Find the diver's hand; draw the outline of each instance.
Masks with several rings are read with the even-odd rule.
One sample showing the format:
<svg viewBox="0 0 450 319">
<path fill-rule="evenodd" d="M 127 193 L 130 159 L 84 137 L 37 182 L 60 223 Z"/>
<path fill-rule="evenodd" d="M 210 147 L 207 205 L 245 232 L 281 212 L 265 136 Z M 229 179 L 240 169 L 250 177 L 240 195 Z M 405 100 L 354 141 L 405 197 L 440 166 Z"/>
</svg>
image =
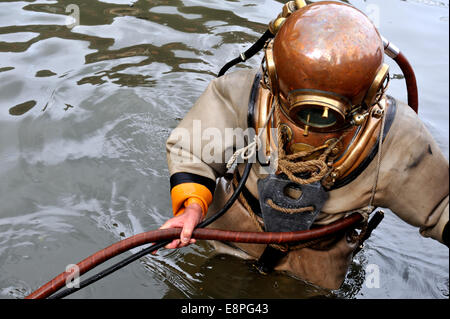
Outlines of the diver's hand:
<svg viewBox="0 0 450 319">
<path fill-rule="evenodd" d="M 172 218 L 167 221 L 160 229 L 175 228 L 183 228 L 179 239 L 175 239 L 169 244 L 165 246 L 165 248 L 172 249 L 184 247 L 188 245 L 196 242 L 195 239 L 191 238 L 194 228 L 201 222 L 203 215 L 201 206 L 195 203 L 193 203 L 185 208 L 185 212 L 180 215 Z"/>
</svg>

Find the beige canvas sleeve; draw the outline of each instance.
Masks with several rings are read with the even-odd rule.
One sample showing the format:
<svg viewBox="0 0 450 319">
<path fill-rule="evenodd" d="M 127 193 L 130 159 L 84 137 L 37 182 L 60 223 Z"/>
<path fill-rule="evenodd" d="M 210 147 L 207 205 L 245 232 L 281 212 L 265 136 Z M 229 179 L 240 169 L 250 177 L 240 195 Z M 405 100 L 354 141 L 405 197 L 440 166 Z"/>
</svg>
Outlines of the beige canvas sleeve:
<svg viewBox="0 0 450 319">
<path fill-rule="evenodd" d="M 442 242 L 442 232 L 449 219 L 449 164 L 439 147 L 419 117 L 406 104 L 398 103 L 398 109 L 396 119 L 391 129 L 389 138 L 383 150 L 385 155 L 381 167 L 381 180 L 379 193 L 375 203 L 383 207 L 388 207 L 402 219 L 411 225 L 419 227 L 422 235 L 426 237 L 430 237 Z"/>
<path fill-rule="evenodd" d="M 243 70 L 228 74 L 212 80 L 207 88 L 184 118 L 174 130 L 169 137 L 166 144 L 168 166 L 171 175 L 182 172 L 199 175 L 214 180 L 226 172 L 226 162 L 232 156 L 235 147 L 244 146 L 244 141 L 239 141 L 243 136 L 240 131 L 247 129 L 247 121 L 248 105 L 251 89 L 256 72 L 252 70 Z"/>
</svg>

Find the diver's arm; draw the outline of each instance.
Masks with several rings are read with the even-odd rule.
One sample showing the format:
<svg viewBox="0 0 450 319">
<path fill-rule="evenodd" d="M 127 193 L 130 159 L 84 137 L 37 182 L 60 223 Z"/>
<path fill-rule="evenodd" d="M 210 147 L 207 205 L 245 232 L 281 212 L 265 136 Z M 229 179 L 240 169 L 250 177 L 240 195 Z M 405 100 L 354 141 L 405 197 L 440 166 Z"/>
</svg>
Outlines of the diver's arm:
<svg viewBox="0 0 450 319">
<path fill-rule="evenodd" d="M 197 225 L 206 215 L 208 208 L 212 201 L 217 178 L 226 174 L 226 162 L 235 150 L 235 140 L 227 135 L 226 131 L 238 128 L 245 129 L 248 109 L 248 102 L 252 83 L 255 75 L 254 71 L 238 71 L 213 80 L 188 113 L 169 137 L 166 144 L 168 164 L 170 175 L 172 206 L 175 217 L 167 223 L 171 225 L 192 225 L 192 220 Z M 198 205 L 201 209 L 202 215 L 200 219 L 192 215 L 192 211 L 199 211 L 191 207 L 192 203 Z M 181 232 L 189 239 L 193 228 L 189 226 L 188 232 Z M 191 213 L 189 218 L 184 215 L 188 208 Z"/>
<path fill-rule="evenodd" d="M 445 245 L 449 246 L 448 228 L 449 214 L 449 196 L 447 196 L 430 215 L 429 219 L 431 220 L 436 219 L 431 216 L 436 215 L 440 216 L 436 223 L 429 223 L 432 225 L 425 225 L 420 228 L 420 233 L 425 237 L 430 237 L 436 239 Z"/>
<path fill-rule="evenodd" d="M 383 145 L 383 156 L 380 173 L 380 181 L 374 205 L 389 208 L 402 219 L 408 223 L 419 228 L 422 235 L 426 237 L 430 237 L 443 243 L 444 228 L 447 224 L 449 219 L 449 164 L 439 147 L 425 126 L 415 113 L 405 104 L 399 103 L 396 117 Z"/>
</svg>

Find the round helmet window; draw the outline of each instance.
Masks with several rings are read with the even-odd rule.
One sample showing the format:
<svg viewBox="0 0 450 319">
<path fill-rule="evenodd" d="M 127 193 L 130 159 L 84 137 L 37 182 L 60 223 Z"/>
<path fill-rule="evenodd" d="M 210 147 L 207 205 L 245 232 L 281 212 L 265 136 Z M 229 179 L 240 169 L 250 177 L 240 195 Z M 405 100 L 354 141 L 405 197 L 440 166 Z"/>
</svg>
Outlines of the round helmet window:
<svg viewBox="0 0 450 319">
<path fill-rule="evenodd" d="M 329 127 L 335 125 L 337 120 L 335 114 L 331 111 L 325 113 L 323 109 L 315 108 L 305 108 L 300 110 L 296 113 L 298 120 L 304 124 L 309 126 L 321 128 Z M 323 115 L 326 114 L 326 116 Z"/>
</svg>

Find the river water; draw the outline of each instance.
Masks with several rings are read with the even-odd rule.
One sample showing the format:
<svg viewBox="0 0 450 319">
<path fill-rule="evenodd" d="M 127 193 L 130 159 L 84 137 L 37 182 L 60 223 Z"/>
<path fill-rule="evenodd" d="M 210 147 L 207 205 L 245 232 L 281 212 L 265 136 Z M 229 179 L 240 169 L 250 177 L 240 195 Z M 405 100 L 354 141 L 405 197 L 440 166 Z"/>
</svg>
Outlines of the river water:
<svg viewBox="0 0 450 319">
<path fill-rule="evenodd" d="M 165 141 L 171 131 L 183 117 L 222 65 L 246 49 L 265 31 L 267 23 L 281 10 L 284 1 L 228 0 L 199 1 L 195 0 L 94 0 L 22 1 L 0 0 L 0 203 L 0 298 L 21 298 L 63 271 L 66 267 L 123 238 L 158 227 L 171 216 Z M 177 251 L 161 250 L 157 256 L 145 257 L 71 296 L 78 298 L 305 298 L 315 294 L 317 290 L 294 278 L 281 274 L 259 275 L 248 262 L 227 255 L 210 258 L 211 248 L 203 242 Z M 433 240 L 422 238 L 416 230 L 387 210 L 385 219 L 355 259 L 342 288 L 327 295 L 334 298 L 449 298 L 449 249 Z M 356 1 L 349 2 L 368 14 L 379 27 L 383 35 L 400 47 L 415 68 L 420 94 L 420 116 L 448 159 L 449 7 L 449 0 L 408 0 Z M 406 101 L 405 84 L 395 63 L 386 58 L 393 70 L 389 94 Z M 370 264 L 379 269 L 379 288 L 369 285 L 366 280 Z M 260 55 L 236 68 L 258 67 Z"/>
</svg>

